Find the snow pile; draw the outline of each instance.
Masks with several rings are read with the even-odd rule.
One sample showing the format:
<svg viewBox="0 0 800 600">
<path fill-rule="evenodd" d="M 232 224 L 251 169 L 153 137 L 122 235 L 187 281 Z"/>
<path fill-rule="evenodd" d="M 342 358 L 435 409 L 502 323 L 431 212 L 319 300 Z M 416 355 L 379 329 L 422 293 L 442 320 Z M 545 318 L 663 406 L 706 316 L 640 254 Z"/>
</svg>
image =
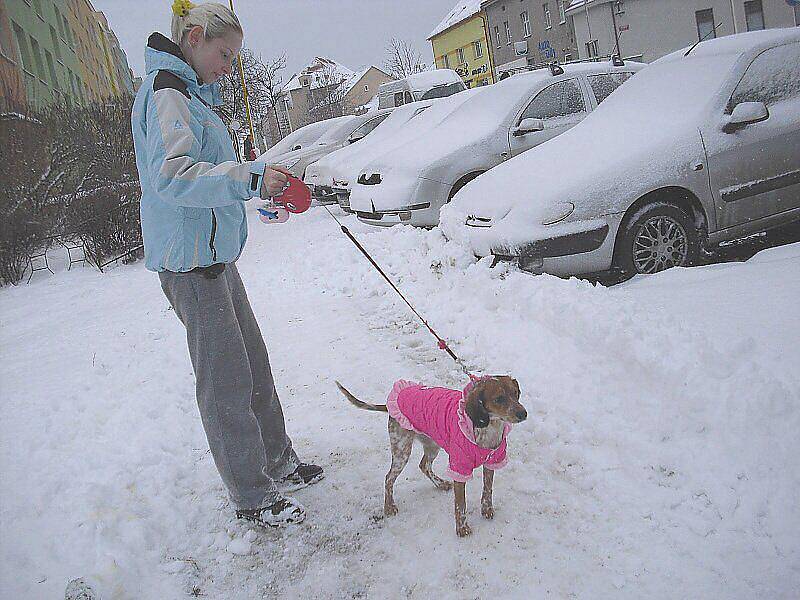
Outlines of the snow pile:
<svg viewBox="0 0 800 600">
<path fill-rule="evenodd" d="M 193 382 L 183 329 L 163 297 L 156 277 L 140 264 L 118 267 L 104 276 L 87 268 L 34 278 L 32 285 L 0 290 L 0 379 L 5 410 L 0 432 L 2 597 L 58 598 L 71 578 L 85 577 L 106 598 L 177 598 L 189 594 L 211 598 L 672 598 L 793 598 L 800 587 L 799 437 L 800 419 L 800 317 L 795 307 L 800 288 L 800 243 L 764 252 L 747 263 L 674 270 L 610 289 L 488 266 L 435 230 L 369 228 L 350 217 L 341 217 L 431 323 L 476 372 L 512 373 L 520 382 L 530 417 L 509 435 L 509 465 L 495 477 L 495 519 L 489 523 L 479 516 L 480 482 L 468 486 L 468 516 L 474 535 L 462 540 L 455 537 L 451 496 L 438 492 L 415 468 L 416 453 L 395 487 L 400 514 L 388 520 L 381 516 L 383 480 L 389 461 L 385 417 L 351 407 L 334 388 L 336 378 L 364 400 L 380 402 L 398 377 L 454 387 L 463 384 L 464 376 L 320 208 L 275 228 L 251 220 L 250 239 L 239 266 L 267 341 L 290 432 L 301 457 L 326 465 L 327 479 L 297 495 L 310 512 L 302 527 L 262 532 L 235 520 L 208 452 L 193 395 Z"/>
</svg>

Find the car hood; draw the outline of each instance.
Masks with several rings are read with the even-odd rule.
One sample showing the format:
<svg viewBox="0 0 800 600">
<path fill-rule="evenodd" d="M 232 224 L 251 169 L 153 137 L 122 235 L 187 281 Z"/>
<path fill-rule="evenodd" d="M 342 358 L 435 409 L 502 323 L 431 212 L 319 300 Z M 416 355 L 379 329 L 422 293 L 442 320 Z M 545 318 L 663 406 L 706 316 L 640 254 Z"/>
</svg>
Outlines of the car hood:
<svg viewBox="0 0 800 600">
<path fill-rule="evenodd" d="M 735 62 L 735 57 L 706 57 L 696 61 L 689 68 L 679 63 L 648 67 L 632 77 L 583 121 L 565 133 L 500 165 L 469 183 L 442 210 L 440 223 L 446 237 L 467 242 L 481 254 L 486 254 L 486 247 L 516 248 L 538 234 L 547 235 L 542 222 L 550 220 L 569 202 L 576 206 L 572 217 L 585 219 L 625 211 L 630 195 L 643 190 L 652 182 L 681 177 L 688 161 L 702 153 L 698 131 L 701 120 Z M 483 228 L 467 227 L 466 222 L 470 216 L 483 218 Z"/>
</svg>

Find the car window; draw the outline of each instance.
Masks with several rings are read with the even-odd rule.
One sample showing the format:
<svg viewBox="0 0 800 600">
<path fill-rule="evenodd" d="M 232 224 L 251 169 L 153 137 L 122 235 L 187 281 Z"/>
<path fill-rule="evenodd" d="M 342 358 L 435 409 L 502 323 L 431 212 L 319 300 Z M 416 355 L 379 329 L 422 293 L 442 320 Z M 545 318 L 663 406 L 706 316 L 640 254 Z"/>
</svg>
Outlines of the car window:
<svg viewBox="0 0 800 600">
<path fill-rule="evenodd" d="M 573 79 L 559 82 L 551 85 L 539 92 L 523 113 L 520 120 L 530 118 L 548 120 L 587 112 L 582 92 L 577 80 Z"/>
<path fill-rule="evenodd" d="M 450 96 L 466 89 L 462 82 L 455 82 L 450 84 L 436 86 L 425 92 L 420 98 L 422 100 L 441 98 Z"/>
<path fill-rule="evenodd" d="M 404 99 L 404 95 L 403 92 L 396 92 L 394 95 L 394 106 L 397 107 L 401 106 L 405 103 Z"/>
<path fill-rule="evenodd" d="M 750 65 L 731 96 L 727 109 L 729 113 L 741 102 L 762 102 L 768 106 L 787 99 L 800 97 L 800 43 L 792 43 L 766 50 L 757 56 Z"/>
<path fill-rule="evenodd" d="M 363 137 L 367 135 L 377 127 L 383 120 L 389 116 L 388 112 L 387 114 L 381 115 L 364 123 L 352 132 L 349 137 Z"/>
<path fill-rule="evenodd" d="M 598 105 L 623 83 L 634 74 L 631 72 L 616 72 L 614 73 L 606 73 L 588 76 L 589 82 L 597 101 Z"/>
</svg>

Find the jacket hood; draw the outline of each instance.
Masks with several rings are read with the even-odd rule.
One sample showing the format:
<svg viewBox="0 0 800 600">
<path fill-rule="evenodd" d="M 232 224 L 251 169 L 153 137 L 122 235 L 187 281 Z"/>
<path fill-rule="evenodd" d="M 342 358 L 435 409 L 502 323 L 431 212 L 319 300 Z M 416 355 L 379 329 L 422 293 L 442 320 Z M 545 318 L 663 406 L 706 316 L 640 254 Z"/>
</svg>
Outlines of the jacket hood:
<svg viewBox="0 0 800 600">
<path fill-rule="evenodd" d="M 160 33 L 156 32 L 149 36 L 145 52 L 145 67 L 148 75 L 156 71 L 165 70 L 171 72 L 185 82 L 189 91 L 211 106 L 218 106 L 223 104 L 218 83 L 200 84 L 198 76 L 194 69 L 187 62 L 178 45 Z"/>
</svg>

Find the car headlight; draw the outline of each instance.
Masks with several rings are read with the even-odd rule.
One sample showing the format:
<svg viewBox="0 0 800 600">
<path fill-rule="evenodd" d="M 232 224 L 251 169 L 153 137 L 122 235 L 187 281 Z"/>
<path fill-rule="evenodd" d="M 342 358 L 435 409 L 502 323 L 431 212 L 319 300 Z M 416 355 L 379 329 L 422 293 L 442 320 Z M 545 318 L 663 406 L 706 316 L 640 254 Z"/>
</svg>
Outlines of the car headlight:
<svg viewBox="0 0 800 600">
<path fill-rule="evenodd" d="M 542 216 L 542 225 L 547 226 L 558 223 L 564 220 L 572 214 L 575 208 L 575 204 L 568 202 L 558 202 L 545 210 Z"/>
</svg>

